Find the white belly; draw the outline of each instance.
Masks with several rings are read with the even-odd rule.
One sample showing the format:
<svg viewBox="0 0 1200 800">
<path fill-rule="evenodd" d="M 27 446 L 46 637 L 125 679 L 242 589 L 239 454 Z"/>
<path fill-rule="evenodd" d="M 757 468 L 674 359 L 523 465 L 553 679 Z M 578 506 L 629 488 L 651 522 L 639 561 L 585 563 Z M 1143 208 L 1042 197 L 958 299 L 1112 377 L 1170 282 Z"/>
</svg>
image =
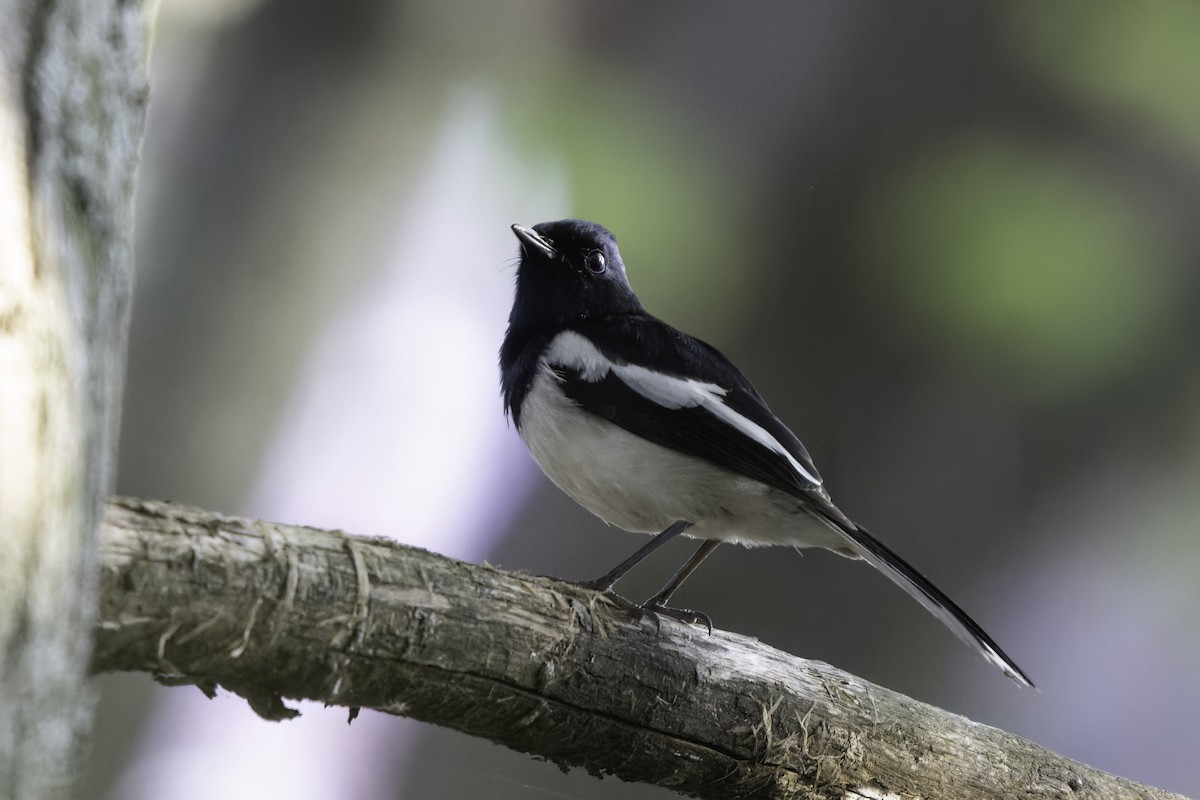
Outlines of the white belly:
<svg viewBox="0 0 1200 800">
<path fill-rule="evenodd" d="M 647 441 L 583 409 L 564 395 L 550 371 L 541 367 L 522 405 L 520 433 L 531 453 L 548 477 L 574 500 L 610 524 L 629 531 L 657 533 L 680 519 L 694 523 L 687 533 L 697 538 L 729 541 L 749 546 L 764 545 L 818 546 L 837 550 L 845 545 L 845 538 L 808 513 L 800 500 L 760 482 Z"/>
</svg>

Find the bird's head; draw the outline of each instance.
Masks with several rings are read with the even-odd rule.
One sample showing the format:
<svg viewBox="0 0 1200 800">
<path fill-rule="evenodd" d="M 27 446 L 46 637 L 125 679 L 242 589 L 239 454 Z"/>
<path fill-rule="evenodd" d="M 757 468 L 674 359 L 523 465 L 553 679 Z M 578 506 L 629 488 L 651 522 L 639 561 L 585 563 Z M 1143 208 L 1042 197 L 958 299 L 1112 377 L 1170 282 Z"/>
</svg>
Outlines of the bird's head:
<svg viewBox="0 0 1200 800">
<path fill-rule="evenodd" d="M 614 234 L 598 224 L 580 220 L 569 219 L 542 223 L 531 228 L 516 224 L 511 227 L 520 242 L 521 252 L 517 274 L 516 291 L 510 324 L 528 327 L 560 325 L 592 318 L 639 311 L 642 306 L 629 284 Z"/>
</svg>

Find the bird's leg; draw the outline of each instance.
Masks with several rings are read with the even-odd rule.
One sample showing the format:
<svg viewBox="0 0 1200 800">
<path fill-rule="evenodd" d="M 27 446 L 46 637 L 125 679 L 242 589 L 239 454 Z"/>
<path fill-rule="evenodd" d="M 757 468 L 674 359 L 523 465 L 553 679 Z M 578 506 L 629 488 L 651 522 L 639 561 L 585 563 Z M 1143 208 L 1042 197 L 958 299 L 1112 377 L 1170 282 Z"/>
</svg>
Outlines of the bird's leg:
<svg viewBox="0 0 1200 800">
<path fill-rule="evenodd" d="M 609 594 L 614 594 L 612 590 L 616 582 L 638 563 L 659 548 L 668 541 L 687 529 L 692 523 L 680 519 L 655 536 L 635 553 L 602 576 L 594 580 L 579 583 L 583 587 Z"/>
<path fill-rule="evenodd" d="M 684 608 L 674 608 L 667 605 L 671 597 L 683 583 L 716 548 L 720 544 L 720 540 L 705 540 L 690 559 L 683 565 L 660 591 L 642 605 L 642 610 L 651 614 L 667 616 L 688 624 L 705 624 L 711 635 L 713 625 L 710 618 L 707 614 Z"/>
</svg>

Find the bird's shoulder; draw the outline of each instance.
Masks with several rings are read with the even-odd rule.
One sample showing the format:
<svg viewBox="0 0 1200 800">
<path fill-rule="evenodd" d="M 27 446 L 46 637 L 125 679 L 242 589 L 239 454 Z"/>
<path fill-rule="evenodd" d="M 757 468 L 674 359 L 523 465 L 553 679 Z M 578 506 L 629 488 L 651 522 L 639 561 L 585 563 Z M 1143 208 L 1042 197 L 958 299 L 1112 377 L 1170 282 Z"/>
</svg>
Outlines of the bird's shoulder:
<svg viewBox="0 0 1200 800">
<path fill-rule="evenodd" d="M 717 383 L 727 389 L 737 385 L 757 395 L 757 391 L 732 363 L 714 347 L 647 313 L 635 313 L 580 321 L 568 329 L 587 339 L 608 358 L 616 363 L 633 364 L 671 376 Z"/>
</svg>

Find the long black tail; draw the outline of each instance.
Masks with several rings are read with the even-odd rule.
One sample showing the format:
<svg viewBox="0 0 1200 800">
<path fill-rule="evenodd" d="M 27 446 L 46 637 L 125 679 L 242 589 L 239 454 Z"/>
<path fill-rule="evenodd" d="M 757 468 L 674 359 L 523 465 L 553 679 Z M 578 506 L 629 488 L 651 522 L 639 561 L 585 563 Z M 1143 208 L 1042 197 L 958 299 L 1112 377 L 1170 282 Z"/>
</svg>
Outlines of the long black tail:
<svg viewBox="0 0 1200 800">
<path fill-rule="evenodd" d="M 971 617 L 919 572 L 884 545 L 866 530 L 851 521 L 835 509 L 815 508 L 817 512 L 851 542 L 856 553 L 902 588 L 941 621 L 961 639 L 998 667 L 1019 686 L 1035 687 L 1026 674 Z"/>
</svg>

